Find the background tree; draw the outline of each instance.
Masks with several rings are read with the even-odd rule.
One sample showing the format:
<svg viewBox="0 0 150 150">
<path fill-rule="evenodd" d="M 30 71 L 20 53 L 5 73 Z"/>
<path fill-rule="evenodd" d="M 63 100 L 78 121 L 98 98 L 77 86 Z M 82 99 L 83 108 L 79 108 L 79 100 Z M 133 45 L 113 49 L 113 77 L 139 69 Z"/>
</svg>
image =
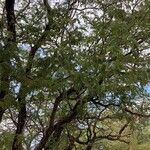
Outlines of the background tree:
<svg viewBox="0 0 150 150">
<path fill-rule="evenodd" d="M 95 149 L 106 149 L 108 145 L 107 140 L 124 142 L 129 149 L 132 145 L 133 137 L 138 144 L 136 137 L 136 133 L 134 129 L 138 126 L 142 128 L 150 116 L 149 111 L 149 96 L 144 87 L 149 83 L 149 67 L 150 63 L 149 59 L 150 33 L 150 2 L 146 0 L 127 0 L 123 1 L 115 0 L 97 0 L 93 1 L 83 0 L 70 0 L 57 2 L 45 0 L 24 1 L 6 0 L 0 2 L 0 11 L 1 15 L 0 28 L 0 49 L 1 53 L 0 60 L 0 120 L 1 122 L 0 131 L 3 136 L 0 139 L 2 142 L 1 149 L 10 149 L 14 150 L 31 149 L 39 150 L 46 149 L 62 149 L 66 150 L 77 149 L 84 149 L 88 150 Z M 7 137 L 11 137 L 8 141 L 4 141 Z"/>
</svg>

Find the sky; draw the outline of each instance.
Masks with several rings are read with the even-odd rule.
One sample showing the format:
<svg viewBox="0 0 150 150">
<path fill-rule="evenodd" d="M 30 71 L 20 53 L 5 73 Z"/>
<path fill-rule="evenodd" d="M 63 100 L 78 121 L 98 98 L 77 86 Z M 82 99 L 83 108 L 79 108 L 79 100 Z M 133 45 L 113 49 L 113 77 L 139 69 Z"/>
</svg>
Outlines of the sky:
<svg viewBox="0 0 150 150">
<path fill-rule="evenodd" d="M 150 93 L 150 83 L 145 86 L 145 90 L 149 93 Z"/>
</svg>

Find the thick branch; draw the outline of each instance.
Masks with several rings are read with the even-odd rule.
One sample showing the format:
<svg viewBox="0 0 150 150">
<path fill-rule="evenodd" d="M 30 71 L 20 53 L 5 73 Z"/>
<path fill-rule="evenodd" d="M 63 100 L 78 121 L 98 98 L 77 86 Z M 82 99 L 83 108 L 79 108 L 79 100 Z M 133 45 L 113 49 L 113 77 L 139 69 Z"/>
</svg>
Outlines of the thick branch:
<svg viewBox="0 0 150 150">
<path fill-rule="evenodd" d="M 21 150 L 22 148 L 22 140 L 19 139 L 19 134 L 20 136 L 23 132 L 23 131 L 25 124 L 27 115 L 26 112 L 26 107 L 25 96 L 21 96 L 19 95 L 18 101 L 20 108 L 18 116 L 17 128 L 16 131 L 13 142 L 12 149 L 13 150 Z M 20 91 L 20 95 L 22 92 L 22 88 Z"/>
<path fill-rule="evenodd" d="M 15 0 L 6 0 L 5 3 L 6 12 L 7 26 L 7 33 L 8 31 L 7 42 L 8 42 L 6 46 L 6 50 L 9 47 L 11 42 L 16 42 L 16 36 L 15 23 L 15 19 L 14 8 Z M 8 79 L 9 77 L 8 72 L 6 75 L 5 71 L 3 74 L 2 72 L 2 76 L 0 80 L 3 82 L 5 82 L 7 85 L 8 83 L 7 88 L 9 88 L 9 83 Z M 7 91 L 5 90 L 1 90 L 0 93 L 0 102 L 3 102 L 3 99 L 7 93 Z M 2 121 L 2 117 L 4 112 L 5 112 L 5 109 L 1 107 L 0 108 L 0 122 Z M 9 63 L 9 60 L 4 60 L 8 63 Z"/>
<path fill-rule="evenodd" d="M 6 0 L 5 3 L 7 18 L 7 30 L 9 35 L 8 36 L 8 41 L 15 42 L 16 40 L 16 34 L 15 23 L 15 19 L 14 8 L 15 0 Z"/>
<path fill-rule="evenodd" d="M 61 119 L 54 125 L 52 126 L 54 127 L 49 126 L 47 129 L 45 134 L 41 140 L 37 148 L 35 149 L 38 150 L 42 150 L 45 146 L 48 141 L 49 137 L 54 133 L 55 133 L 61 129 L 61 132 L 62 132 L 64 127 L 63 126 L 63 125 L 68 123 L 72 121 L 74 118 L 75 120 L 76 115 L 78 114 L 77 110 L 78 106 L 82 104 L 83 102 L 79 100 L 77 102 L 70 113 L 65 117 Z M 61 133 L 59 133 L 59 135 L 60 137 Z"/>
</svg>

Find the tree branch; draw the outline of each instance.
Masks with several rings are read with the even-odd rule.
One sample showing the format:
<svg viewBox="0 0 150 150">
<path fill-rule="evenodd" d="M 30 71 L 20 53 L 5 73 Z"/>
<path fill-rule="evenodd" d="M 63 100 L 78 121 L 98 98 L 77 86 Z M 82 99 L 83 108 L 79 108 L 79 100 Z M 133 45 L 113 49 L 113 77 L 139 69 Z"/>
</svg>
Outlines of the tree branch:
<svg viewBox="0 0 150 150">
<path fill-rule="evenodd" d="M 7 23 L 7 30 L 8 34 L 7 36 L 7 40 L 6 51 L 7 49 L 10 45 L 12 43 L 16 42 L 16 35 L 15 20 L 14 8 L 15 0 L 5 0 L 6 15 Z M 5 82 L 7 85 L 7 89 L 9 89 L 9 83 L 8 79 L 9 77 L 8 72 L 6 75 L 5 71 L 3 74 L 2 72 L 2 76 L 0 80 L 3 82 Z M 0 102 L 3 102 L 3 99 L 7 93 L 7 91 L 5 90 L 0 90 Z M 1 107 L 0 108 L 0 122 L 2 121 L 2 117 L 4 112 L 5 112 L 5 109 Z M 4 61 L 7 61 L 5 62 L 9 64 L 10 59 L 9 61 L 9 59 Z"/>
<path fill-rule="evenodd" d="M 80 105 L 84 103 L 84 102 L 79 99 L 75 105 L 74 106 L 71 112 L 65 117 L 61 119 L 55 124 L 53 126 L 49 126 L 47 129 L 45 133 L 45 135 L 43 135 L 43 137 L 40 142 L 36 149 L 37 150 L 42 150 L 45 146 L 49 138 L 53 133 L 56 134 L 58 130 L 59 132 L 61 129 L 61 132 L 58 134 L 60 135 L 56 138 L 59 138 L 61 134 L 61 133 L 62 132 L 64 128 L 63 125 L 68 123 L 72 121 L 74 118 L 75 120 L 76 115 L 78 114 L 77 110 Z"/>
<path fill-rule="evenodd" d="M 150 115 L 140 113 L 132 111 L 132 110 L 126 107 L 125 110 L 127 112 L 131 114 L 132 115 L 138 116 L 139 117 L 150 118 Z"/>
<path fill-rule="evenodd" d="M 6 10 L 7 22 L 7 27 L 8 37 L 8 41 L 12 42 L 16 42 L 16 36 L 15 21 L 15 17 L 14 10 L 15 0 L 11 0 L 10 2 L 10 0 L 6 0 L 5 3 Z"/>
</svg>

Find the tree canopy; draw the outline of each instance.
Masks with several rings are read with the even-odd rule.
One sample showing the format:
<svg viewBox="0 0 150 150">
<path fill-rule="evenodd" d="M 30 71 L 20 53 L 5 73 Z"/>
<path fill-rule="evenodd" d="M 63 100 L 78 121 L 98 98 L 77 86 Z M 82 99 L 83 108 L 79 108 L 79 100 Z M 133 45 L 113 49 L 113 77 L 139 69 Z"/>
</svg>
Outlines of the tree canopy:
<svg viewBox="0 0 150 150">
<path fill-rule="evenodd" d="M 135 149 L 135 145 L 139 145 L 136 150 L 144 147 L 148 147 L 150 133 L 149 128 L 150 109 L 149 94 L 145 88 L 149 83 L 150 75 L 150 1 L 148 0 L 77 0 L 62 0 L 58 1 L 52 0 L 1 0 L 0 3 L 0 123 L 0 149 L 5 150 L 57 150 L 61 149 L 66 150 L 106 150 L 112 148 L 118 150 L 123 148 L 132 150 Z"/>
</svg>

